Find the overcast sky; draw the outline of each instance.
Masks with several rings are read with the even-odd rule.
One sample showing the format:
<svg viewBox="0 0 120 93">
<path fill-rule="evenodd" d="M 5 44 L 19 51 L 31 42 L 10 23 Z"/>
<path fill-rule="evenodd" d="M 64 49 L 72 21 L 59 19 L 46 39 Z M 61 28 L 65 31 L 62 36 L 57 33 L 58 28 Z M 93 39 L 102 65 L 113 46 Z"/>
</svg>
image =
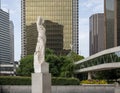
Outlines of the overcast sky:
<svg viewBox="0 0 120 93">
<path fill-rule="evenodd" d="M 103 13 L 104 11 L 104 0 L 79 0 L 79 42 L 80 54 L 86 57 L 90 56 L 89 55 L 89 17 L 94 14 L 97 13 Z"/>
<path fill-rule="evenodd" d="M 93 14 L 98 13 L 102 13 L 103 11 L 103 0 L 79 0 L 79 44 L 80 54 L 86 57 L 89 55 L 89 17 Z M 14 32 L 15 48 L 15 61 L 19 61 L 21 53 L 21 0 L 1 0 L 1 5 L 2 3 L 1 7 L 3 10 L 8 11 L 9 8 L 10 16 L 10 20 L 12 20 L 14 24 Z"/>
<path fill-rule="evenodd" d="M 18 61 L 20 59 L 21 49 L 21 0 L 1 0 L 1 7 L 4 11 L 8 12 L 8 8 L 9 9 L 10 15 L 10 20 L 12 20 L 14 24 L 14 46 L 15 50 L 14 48 L 15 54 L 15 61 Z"/>
</svg>

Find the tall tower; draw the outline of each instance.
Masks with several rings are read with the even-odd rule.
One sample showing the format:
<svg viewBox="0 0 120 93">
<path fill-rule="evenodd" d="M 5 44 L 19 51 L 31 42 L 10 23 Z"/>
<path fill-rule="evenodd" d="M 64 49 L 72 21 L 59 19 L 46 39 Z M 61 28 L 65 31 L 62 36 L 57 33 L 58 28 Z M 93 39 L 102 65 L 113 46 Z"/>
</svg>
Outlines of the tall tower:
<svg viewBox="0 0 120 93">
<path fill-rule="evenodd" d="M 89 35 L 90 39 L 89 38 L 90 45 L 89 43 L 90 47 L 90 55 L 92 55 L 105 49 L 105 38 L 104 23 L 104 14 L 102 13 L 96 13 L 98 14 L 94 14 L 89 18 L 89 22 L 90 26 L 89 24 L 90 28 L 89 26 L 90 30 L 90 35 L 89 33 L 90 37 Z"/>
<path fill-rule="evenodd" d="M 10 47 L 11 41 L 10 42 L 11 39 L 9 25 L 9 13 L 6 12 L 1 9 L 0 10 L 0 64 L 8 64 L 13 63 L 11 59 L 11 45 Z"/>
<path fill-rule="evenodd" d="M 120 5 L 119 7 L 120 3 L 120 0 L 104 0 L 104 5 L 105 19 L 105 25 L 106 39 L 106 49 L 111 48 L 116 46 L 120 46 L 120 25 L 119 27 L 120 23 Z"/>
<path fill-rule="evenodd" d="M 73 46 L 72 50 L 78 54 L 79 52 L 79 35 L 78 28 L 79 30 L 78 26 L 79 28 L 78 24 L 79 25 L 78 19 L 79 21 L 78 17 L 79 19 L 79 11 L 78 13 L 79 9 L 78 10 L 79 6 L 79 0 L 72 0 L 73 5 L 72 3 L 73 7 L 72 5 L 72 20 L 73 18 L 72 22 L 73 20 L 72 27 L 72 46 Z"/>
<path fill-rule="evenodd" d="M 10 54 L 11 58 L 11 61 L 13 64 L 14 60 L 14 25 L 12 21 L 10 21 L 9 24 L 10 36 L 10 44 L 11 56 Z"/>
<path fill-rule="evenodd" d="M 35 23 L 37 18 L 37 16 L 41 16 L 44 20 L 48 20 L 59 24 L 63 26 L 63 49 L 67 50 L 71 50 L 70 45 L 73 45 L 73 49 L 77 54 L 78 52 L 78 0 L 21 0 L 21 11 L 22 13 L 21 18 L 22 16 L 21 25 L 22 32 L 21 34 L 22 38 L 21 42 L 22 48 L 21 47 L 22 51 L 21 50 L 22 55 L 20 56 L 25 57 L 23 56 L 28 55 L 27 47 L 31 47 L 32 50 L 35 50 L 36 42 L 37 37 L 30 37 L 28 35 L 28 31 L 26 31 L 26 27 L 30 26 L 30 25 Z M 28 38 L 33 38 L 32 41 L 33 42 L 32 46 L 29 46 L 30 42 L 28 42 Z M 33 32 L 31 31 L 33 30 L 29 30 L 29 33 Z M 53 28 L 51 25 L 51 29 Z M 57 41 L 57 38 L 56 39 Z"/>
</svg>

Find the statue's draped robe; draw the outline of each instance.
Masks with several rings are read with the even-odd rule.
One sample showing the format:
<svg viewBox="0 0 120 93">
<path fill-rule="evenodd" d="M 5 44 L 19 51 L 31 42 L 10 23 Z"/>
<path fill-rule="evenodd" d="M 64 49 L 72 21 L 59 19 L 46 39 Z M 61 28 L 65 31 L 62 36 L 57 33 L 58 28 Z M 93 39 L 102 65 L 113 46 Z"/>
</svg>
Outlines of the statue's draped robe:
<svg viewBox="0 0 120 93">
<path fill-rule="evenodd" d="M 38 73 L 39 71 L 40 73 L 40 64 L 43 62 L 45 62 L 45 48 L 46 40 L 45 29 L 43 25 L 44 22 L 43 21 L 41 17 L 38 17 L 37 24 L 38 37 L 37 41 L 36 48 L 34 55 L 34 72 Z"/>
</svg>

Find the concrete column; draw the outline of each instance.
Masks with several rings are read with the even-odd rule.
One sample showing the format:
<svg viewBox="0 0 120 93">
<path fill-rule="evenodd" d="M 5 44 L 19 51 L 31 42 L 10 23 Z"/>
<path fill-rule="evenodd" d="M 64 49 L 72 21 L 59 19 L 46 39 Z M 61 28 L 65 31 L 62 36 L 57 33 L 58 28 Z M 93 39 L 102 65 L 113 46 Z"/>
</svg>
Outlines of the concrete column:
<svg viewBox="0 0 120 93">
<path fill-rule="evenodd" d="M 40 64 L 40 71 L 42 72 L 38 73 L 33 73 L 32 76 L 32 93 L 51 93 L 51 74 L 49 72 L 49 67 L 48 63 L 44 62 Z"/>
<path fill-rule="evenodd" d="M 120 84 L 117 82 L 115 82 L 115 93 L 120 93 Z"/>
<path fill-rule="evenodd" d="M 88 72 L 88 80 L 92 79 L 92 73 L 90 72 Z"/>
<path fill-rule="evenodd" d="M 115 92 L 113 93 L 120 93 L 120 87 L 115 87 Z"/>
<path fill-rule="evenodd" d="M 2 93 L 2 85 L 0 85 L 0 93 Z"/>
</svg>

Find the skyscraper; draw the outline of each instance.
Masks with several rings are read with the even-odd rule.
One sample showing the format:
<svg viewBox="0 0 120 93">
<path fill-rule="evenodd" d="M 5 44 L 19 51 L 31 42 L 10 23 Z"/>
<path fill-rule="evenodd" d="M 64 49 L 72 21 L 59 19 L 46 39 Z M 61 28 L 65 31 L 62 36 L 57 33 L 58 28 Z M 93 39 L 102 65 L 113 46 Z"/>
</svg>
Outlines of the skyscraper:
<svg viewBox="0 0 120 93">
<path fill-rule="evenodd" d="M 61 53 L 63 49 L 63 26 L 57 23 L 47 20 L 45 20 L 44 23 L 45 29 L 46 27 L 46 33 L 47 31 L 46 35 L 47 39 L 46 48 L 49 48 L 54 50 L 56 54 L 59 54 L 57 55 L 61 54 Z M 26 30 L 27 34 L 26 33 L 27 37 L 26 35 L 27 39 L 27 49 L 26 47 L 27 51 L 27 54 L 32 55 L 34 52 L 33 48 L 36 47 L 37 38 L 30 38 L 32 37 L 36 37 L 38 36 L 37 31 L 36 23 L 34 23 L 28 26 L 26 26 Z"/>
<path fill-rule="evenodd" d="M 44 25 L 46 29 L 46 33 L 47 31 L 46 35 L 47 39 L 46 48 L 49 48 L 55 50 L 55 53 L 59 55 L 59 53 L 60 55 L 63 49 L 63 25 L 61 25 L 57 23 L 47 20 L 45 20 Z"/>
<path fill-rule="evenodd" d="M 79 38 L 78 34 L 79 36 L 78 27 L 78 23 L 79 25 L 78 19 L 79 15 L 78 17 L 79 13 L 78 14 L 79 8 L 78 10 L 79 6 L 79 3 L 78 5 L 79 1 L 80 0 L 72 0 L 72 22 L 73 20 L 72 25 L 72 50 L 78 54 L 79 52 Z"/>
<path fill-rule="evenodd" d="M 10 36 L 10 44 L 11 56 L 11 62 L 14 62 L 14 25 L 12 21 L 10 21 L 9 24 Z"/>
<path fill-rule="evenodd" d="M 104 0 L 104 5 L 105 19 L 105 28 L 106 36 L 105 34 L 106 38 L 106 49 L 111 48 L 116 46 L 120 46 L 120 25 L 119 27 L 120 23 L 120 5 L 119 7 L 120 3 L 120 0 Z"/>
<path fill-rule="evenodd" d="M 92 55 L 105 49 L 105 38 L 104 23 L 104 14 L 102 13 L 96 13 L 98 14 L 94 14 L 90 17 L 89 21 L 90 25 L 89 24 L 90 28 L 89 26 L 90 30 L 90 35 L 89 33 L 90 37 L 89 35 L 90 39 L 89 38 L 90 45 L 89 43 L 90 49 L 90 55 Z"/>
<path fill-rule="evenodd" d="M 22 47 L 21 50 L 22 48 L 21 54 L 22 52 L 22 57 L 29 54 L 27 50 L 27 47 L 31 47 L 32 50 L 35 50 L 36 40 L 37 37 L 34 37 L 34 34 L 33 37 L 27 37 L 27 35 L 28 31 L 26 31 L 26 27 L 30 26 L 30 25 L 35 23 L 37 19 L 38 16 L 41 16 L 44 20 L 48 20 L 59 24 L 63 26 L 63 49 L 69 50 L 70 48 L 71 50 L 70 44 L 71 46 L 72 44 L 73 48 L 72 50 L 78 53 L 78 0 L 33 0 L 21 0 L 22 7 L 21 20 L 22 24 L 21 28 L 22 30 L 22 34 L 21 32 L 22 38 L 21 42 Z M 33 38 L 33 46 L 29 46 L 29 42 L 30 43 L 27 38 Z M 32 33 L 32 30 L 29 30 L 29 33 Z M 51 28 L 52 30 L 52 25 Z"/>
<path fill-rule="evenodd" d="M 13 38 L 12 35 L 13 37 L 12 33 L 13 35 L 12 29 L 13 31 L 13 27 L 11 30 L 11 27 L 9 19 L 9 13 L 6 12 L 1 9 L 0 10 L 0 64 L 8 64 L 13 63 L 14 59 L 13 50 L 13 42 L 14 42 L 12 38 Z"/>
</svg>

